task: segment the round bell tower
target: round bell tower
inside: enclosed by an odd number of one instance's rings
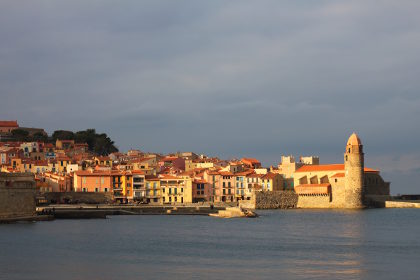
[[[349,138],[347,142],[346,149],[344,156],[345,176],[345,202],[344,206],[347,208],[363,208],[364,206],[363,202],[364,190],[364,184],[363,180],[364,176],[364,159],[363,146],[360,139],[356,133],[353,133]]]

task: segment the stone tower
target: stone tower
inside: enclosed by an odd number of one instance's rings
[[[355,132],[349,138],[347,142],[346,149],[344,156],[345,174],[345,202],[344,204],[345,208],[363,208],[364,206],[363,202],[364,188],[364,184],[363,180],[364,176],[364,159],[363,146],[360,139]]]

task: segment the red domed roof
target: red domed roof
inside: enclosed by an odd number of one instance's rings
[[[347,142],[347,145],[357,146],[358,145],[362,145],[361,141],[357,134],[355,133],[353,133],[349,138]]]

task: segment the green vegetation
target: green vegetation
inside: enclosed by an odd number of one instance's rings
[[[51,137],[52,142],[54,142],[58,139],[63,140],[75,140],[76,143],[87,143],[89,147],[89,150],[99,155],[107,155],[112,152],[116,152],[119,150],[115,147],[114,143],[105,133],[99,134],[96,133],[95,129],[86,129],[88,130],[80,131],[73,133],[72,131],[58,130],[53,133]]]
[[[107,155],[110,153],[119,151],[116,146],[115,148],[114,142],[104,133],[98,134],[95,129],[89,129],[82,131],[75,132],[64,130],[58,130],[53,132],[52,136],[48,137],[47,135],[37,132],[30,136],[29,132],[21,129],[16,129],[11,132],[12,138],[16,141],[29,142],[33,142],[38,141],[47,143],[51,143],[55,144],[57,139],[62,140],[73,140],[77,143],[87,143],[90,151],[98,155]]]

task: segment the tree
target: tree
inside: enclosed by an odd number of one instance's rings
[[[52,135],[52,141],[53,143],[56,142],[57,139],[62,140],[74,140],[74,133],[72,131],[60,130],[56,130],[58,131],[54,131]]]
[[[25,130],[19,129],[15,129],[11,131],[12,136],[15,140],[16,141],[28,141],[29,139],[29,132]]]
[[[48,142],[48,137],[45,133],[39,132],[35,132],[37,133],[34,133],[32,137],[32,141],[37,142]]]
[[[88,129],[84,131],[79,131],[75,133],[75,138],[76,143],[87,143],[89,147],[89,150],[99,155],[107,155],[113,152],[117,152],[118,150],[114,145],[114,143],[105,133],[97,134],[95,129]]]

